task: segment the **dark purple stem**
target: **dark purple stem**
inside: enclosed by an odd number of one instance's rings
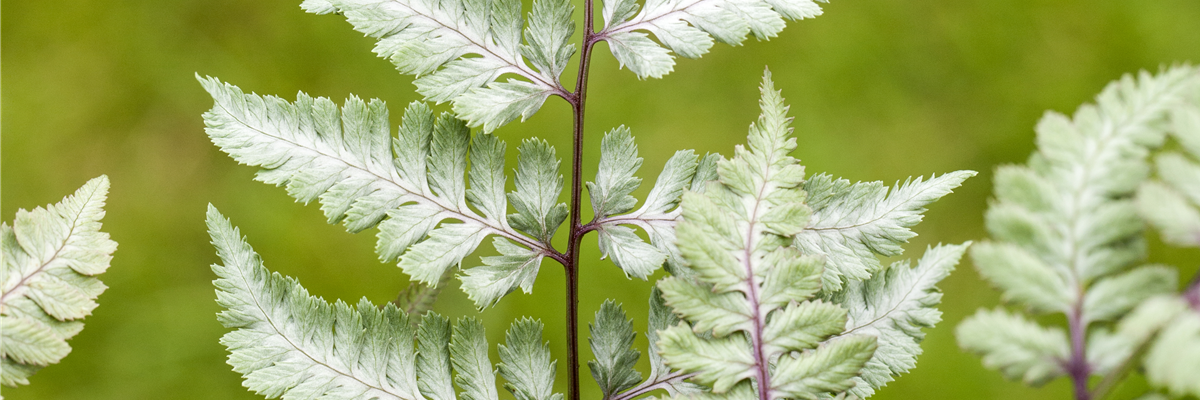
[[[585,106],[589,66],[592,49],[596,42],[593,15],[593,0],[585,0],[584,43],[582,47],[576,86],[574,93],[564,97],[572,106],[574,118],[573,127],[572,186],[570,216],[570,230],[565,262],[567,307],[568,385],[567,400],[579,400],[580,396],[579,384],[578,293],[579,246],[582,238],[589,230],[581,224],[582,159]]]
[[[1065,366],[1074,384],[1075,400],[1091,400],[1092,395],[1088,387],[1088,380],[1091,373],[1091,367],[1086,360],[1086,325],[1083,320],[1082,311],[1082,301],[1080,300],[1068,315],[1068,320],[1071,343],[1071,355]]]
[[[1183,297],[1194,311],[1200,312],[1200,272],[1196,273],[1188,287],[1183,294]]]

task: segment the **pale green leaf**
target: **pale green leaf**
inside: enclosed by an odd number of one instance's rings
[[[771,380],[771,391],[779,393],[778,397],[813,400],[818,399],[818,395],[839,393],[850,389],[855,386],[855,379],[863,367],[876,351],[876,339],[866,336],[851,336],[845,338],[834,340],[824,344],[812,351],[782,356],[777,363]]]
[[[863,369],[861,376],[853,379],[858,383],[848,393],[865,399],[900,375],[916,367],[917,358],[922,352],[920,344],[926,336],[922,329],[934,327],[941,319],[941,312],[937,308],[943,295],[936,285],[951,273],[969,246],[970,242],[959,245],[940,245],[928,249],[912,268],[907,261],[894,263],[884,272],[866,281],[849,283],[844,291],[833,296],[833,300],[849,311],[845,334],[876,336],[878,349]]]
[[[473,318],[462,319],[454,326],[449,348],[451,362],[456,373],[455,382],[462,390],[459,397],[464,400],[498,400],[498,395],[495,382],[496,377],[488,355],[488,348],[484,328],[481,322]]]
[[[1152,385],[1165,388],[1174,396],[1200,396],[1200,380],[1195,378],[1200,375],[1200,311],[1193,309],[1178,315],[1177,319],[1164,328],[1144,358],[1144,366],[1147,379]]]
[[[1054,378],[1064,374],[1063,365],[1070,351],[1066,334],[1059,328],[1045,328],[1018,315],[1013,315],[999,309],[994,311],[980,310],[973,316],[967,318],[957,327],[956,334],[960,347],[983,357],[983,364],[990,369],[999,369],[1008,379],[1021,380],[1027,384],[1037,386],[1045,383]]]
[[[622,308],[611,300],[606,300],[596,314],[594,322],[589,325],[590,334],[589,341],[595,359],[587,362],[592,375],[606,398],[614,394],[634,386],[641,380],[641,374],[633,369],[641,354],[632,348],[635,335],[632,328],[632,322],[628,320]]]
[[[521,44],[522,31],[521,2],[516,0],[481,1],[385,0],[312,0],[301,5],[306,11],[321,14],[337,12],[345,16],[355,29],[378,40],[374,52],[394,63],[401,73],[419,76],[414,82],[419,93],[436,102],[453,101],[455,111],[468,120],[471,126],[482,126],[489,132],[519,116],[526,118],[536,112],[548,95],[566,93],[558,80],[564,66],[574,52],[574,47],[567,42],[573,31],[570,6],[561,0],[541,0],[535,2],[528,29],[524,33],[527,43]],[[524,80],[497,81],[505,74],[516,75]]]
[[[524,318],[515,321],[506,334],[506,345],[499,345],[500,362],[498,369],[500,376],[508,382],[505,386],[518,400],[562,400],[562,394],[553,393],[556,367],[557,361],[552,361],[548,345],[543,341],[542,334],[543,326],[541,322]]]
[[[0,323],[0,357],[4,367],[2,384],[10,386],[28,383],[27,378],[41,368],[58,362],[70,352],[71,348],[66,341],[78,334],[83,327],[81,320],[97,307],[96,299],[107,287],[94,276],[107,270],[117,245],[106,233],[100,231],[109,184],[106,175],[91,180],[58,203],[30,210],[18,209],[12,225],[0,224]]]
[[[678,314],[693,323],[693,329],[700,333],[712,331],[713,335],[720,337],[726,336],[735,331],[748,331],[752,329],[754,314],[745,296],[738,292],[714,293],[710,288],[685,279],[670,276],[660,281],[656,286],[662,290],[662,295],[667,304]],[[839,332],[845,321],[838,321]]]
[[[765,348],[771,354],[805,350],[815,348],[817,344],[836,334],[842,333],[846,326],[847,320],[847,310],[835,304],[818,300],[791,304],[773,314],[764,328],[762,338]]]
[[[607,133],[601,141],[601,153],[598,171],[594,182],[586,182],[596,220],[612,215],[628,212],[636,206],[638,200],[629,194],[640,186],[641,179],[634,175],[642,163],[642,158],[638,156],[637,148],[628,128],[621,126]]]
[[[633,276],[645,280],[659,268],[666,259],[666,255],[656,247],[646,243],[630,228],[615,224],[603,225],[597,229],[600,250],[604,256],[611,257],[612,261],[625,272],[627,276]]]
[[[1016,303],[1038,312],[1065,312],[1070,310],[1073,294],[1062,274],[1052,269],[1040,260],[1021,247],[1008,243],[984,242],[972,247],[971,256],[981,276],[1003,291],[1003,300]]]
[[[1100,279],[1089,288],[1083,299],[1084,321],[1106,321],[1119,318],[1145,300],[1159,295],[1173,293],[1177,285],[1177,273],[1174,269],[1163,266],[1145,266],[1120,274]]]
[[[574,8],[568,0],[535,0],[530,15],[528,28],[525,32],[525,39],[530,44],[520,46],[521,54],[525,56],[535,68],[543,74],[554,77],[560,76],[568,65],[572,56],[575,52],[575,45],[570,43],[575,27],[572,17]]]
[[[225,327],[235,329],[220,340],[230,351],[229,363],[245,378],[244,384],[252,390],[270,398],[283,396],[341,398],[367,397],[415,400],[419,398],[414,365],[413,330],[406,315],[390,304],[380,309],[364,299],[354,308],[341,301],[331,304],[312,296],[294,280],[268,271],[258,256],[242,238],[239,231],[210,206],[207,221],[210,234],[224,265],[214,265],[218,302],[225,309],[217,317]]]
[[[805,182],[804,188],[808,193],[812,216],[806,229],[795,236],[795,245],[807,254],[826,256],[826,266],[823,286],[825,291],[838,291],[847,280],[864,280],[883,269],[876,255],[897,256],[903,253],[902,245],[917,235],[909,229],[920,222],[928,205],[950,193],[967,179],[975,175],[975,171],[957,171],[925,180],[921,177],[897,184],[889,190],[882,182],[851,183],[843,179],[836,179],[824,174],[815,176]]]
[[[519,148],[520,154],[515,182],[516,190],[509,194],[509,198],[517,213],[509,216],[509,222],[516,228],[544,242],[548,242],[569,214],[566,205],[558,201],[563,185],[563,179],[559,171],[559,162],[552,147],[544,139],[525,140]]]
[[[812,0],[651,0],[638,12],[637,2],[631,0],[613,0],[605,2],[602,12],[606,25],[599,35],[609,43],[615,57],[641,78],[652,77],[659,78],[672,70],[674,63],[672,52],[688,58],[698,58],[709,51],[715,40],[735,46],[741,44],[751,32],[759,41],[775,37],[785,26],[785,19],[796,20],[814,17],[821,14],[821,8]],[[662,45],[651,41],[645,32],[653,34]]]
[[[721,338],[703,339],[697,336],[685,322],[676,326],[660,331],[658,346],[662,354],[672,368],[695,374],[692,380],[711,386],[716,394],[730,390],[739,381],[753,377],[757,369],[750,342],[740,332]]]
[[[504,296],[520,287],[526,293],[531,293],[543,256],[502,238],[494,238],[493,245],[501,255],[482,257],[484,265],[463,270],[465,275],[461,277],[463,291],[467,293],[469,298],[481,309],[494,305]]]
[[[408,106],[396,138],[391,137],[386,106],[380,101],[364,102],[352,96],[340,110],[331,100],[300,94],[293,104],[276,97],[245,94],[239,88],[211,79],[199,79],[215,100],[214,108],[205,114],[206,130],[213,142],[240,163],[263,167],[256,177],[264,182],[286,186],[290,195],[304,202],[319,199],[330,222],[344,221],[348,231],[357,232],[378,225],[380,231],[376,248],[381,260],[395,263],[414,280],[435,287],[443,275],[475,250],[486,236],[498,235],[540,254],[551,254],[548,245],[527,237],[509,225],[506,215],[504,160],[505,143],[484,134],[473,139],[465,124],[447,113],[435,119],[428,107],[418,102]],[[510,287],[488,289],[505,293]],[[527,181],[518,176],[518,189]]]
[[[449,346],[452,334],[450,320],[436,313],[428,313],[422,319],[417,332],[417,347],[418,351],[415,364],[416,372],[419,377],[418,384],[421,394],[433,400],[456,400],[456,396],[452,378],[452,371]]]
[[[1136,199],[1139,212],[1151,225],[1158,229],[1165,241],[1178,246],[1193,247],[1200,246],[1200,212],[1175,189],[1159,182],[1147,182],[1139,188]]]

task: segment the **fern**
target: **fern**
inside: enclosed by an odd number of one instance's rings
[[[82,319],[87,316],[97,307],[96,298],[107,288],[96,276],[108,269],[116,244],[107,233],[100,231],[109,184],[108,178],[103,175],[91,180],[59,203],[30,211],[19,210],[12,225],[0,224],[3,260],[0,266],[0,383],[12,387],[29,383],[28,378],[41,368],[60,362],[72,349],[66,342],[83,329]]]
[[[741,44],[751,32],[758,40],[765,40],[776,36],[785,26],[784,19],[795,20],[815,17],[823,13],[815,0],[648,0],[641,7],[636,0],[605,0],[603,7],[604,28],[597,37],[607,42],[615,58],[640,78],[660,78],[672,71],[675,62],[671,52],[687,58],[699,58],[713,46],[714,40],[736,46]],[[662,45],[650,39],[647,32],[653,34]]]
[[[666,301],[685,321],[658,333],[658,347],[668,366],[693,375],[690,379],[711,387],[711,392],[734,398],[815,398],[847,392],[862,398],[914,366],[923,329],[939,321],[935,307],[941,298],[934,285],[951,272],[967,245],[932,248],[914,269],[902,263],[866,282],[856,281],[820,300],[824,261],[789,245],[811,225],[803,166],[787,154],[796,148],[782,99],[766,74],[762,88],[762,114],[751,130],[748,148],[737,148],[734,159],[718,161],[719,178],[702,193],[690,192],[683,196],[683,221],[678,224],[679,248],[692,277],[667,277],[658,284]],[[845,213],[857,205],[833,202],[824,209],[830,213]],[[954,174],[969,177],[969,171]]]
[[[476,319],[462,319],[451,328],[449,320],[434,313],[426,315],[415,330],[407,315],[389,303],[381,309],[363,298],[355,308],[339,300],[332,304],[310,295],[297,281],[268,271],[252,248],[243,240],[236,228],[210,205],[207,221],[210,234],[224,265],[214,265],[218,301],[226,310],[218,315],[223,326],[234,329],[220,340],[230,351],[229,364],[245,377],[245,386],[269,398],[363,398],[416,400],[424,398],[486,400],[499,399],[482,324]],[[501,346],[500,375],[510,382],[505,386],[521,400],[553,400],[562,395],[550,396],[555,367],[541,338],[541,324],[529,319],[516,322],[508,333],[507,346]],[[457,396],[453,384],[462,390]]]
[[[591,3],[587,3],[575,90],[566,89],[559,80],[574,52],[572,7],[566,0],[534,0],[526,25],[518,0],[306,0],[301,7],[316,14],[340,13],[359,31],[377,40],[375,52],[415,78],[417,89],[428,101],[452,103],[453,112],[436,117],[425,103],[411,103],[394,138],[383,101],[351,98],[340,107],[328,99],[299,94],[294,102],[248,93],[212,78],[199,78],[216,103],[204,117],[210,139],[238,162],[262,168],[256,179],[283,187],[300,202],[319,201],[329,223],[343,223],[351,233],[379,227],[377,252],[383,262],[395,262],[413,281],[394,303],[379,309],[364,300],[356,307],[312,298],[295,281],[268,273],[226,220],[210,209],[209,226],[225,265],[215,267],[223,323],[235,330],[224,339],[232,354],[229,362],[246,377],[246,386],[270,397],[496,399],[495,378],[479,323],[468,319],[451,328],[447,320],[429,312],[434,298],[452,275],[481,310],[519,288],[531,293],[543,260],[561,263],[567,278],[567,396],[552,393],[554,368],[538,322],[519,320],[508,333],[498,371],[518,400],[579,400],[579,376],[577,299],[581,240],[595,231],[600,251],[628,276],[646,280],[664,266],[668,273],[650,294],[649,375],[633,369],[642,352],[632,346],[636,333],[622,308],[612,301],[603,304],[590,327],[593,359],[587,363],[606,400],[628,400],[664,391],[670,396],[760,398],[866,397],[915,365],[923,330],[939,322],[937,283],[951,271],[967,245],[933,247],[914,267],[903,261],[884,269],[877,256],[899,256],[926,207],[975,174],[969,170],[907,181],[890,190],[879,182],[853,183],[821,175],[806,180],[803,167],[788,154],[796,148],[783,101],[766,75],[763,88],[763,115],[732,159],[679,150],[666,162],[645,199],[635,198],[642,161],[631,130],[621,125],[601,137],[598,174],[585,184],[581,175],[587,73],[594,45],[606,40],[618,61],[642,78],[665,76],[675,63],[670,52],[696,59],[717,41],[737,45],[751,33],[761,40],[775,36],[789,19],[811,18],[822,12],[813,0],[654,0],[641,7],[633,0],[608,1],[603,5],[604,29],[595,31]],[[518,117],[529,118],[553,94],[569,102],[575,117],[569,205],[558,202],[566,186],[556,149],[541,139],[521,142],[511,192],[504,164],[506,144],[489,133]],[[496,252],[471,265],[467,258],[489,236]],[[591,201],[592,221],[582,221],[584,185]],[[561,229],[566,231],[566,251],[554,248]]]
[[[528,26],[522,29],[521,2],[517,0],[480,1],[464,0],[307,0],[301,5],[305,10],[318,14],[342,13],[358,31],[379,40],[374,52],[395,64],[399,72],[419,76],[414,82],[419,93],[434,102],[452,101],[455,112],[474,126],[489,132],[519,117],[523,120],[533,115],[550,95],[568,95],[559,78],[575,51],[575,45],[568,43],[575,27],[571,17],[574,8],[565,0],[539,0],[534,3]],[[507,74],[523,78],[499,82],[498,78]]]
[[[1158,155],[1154,160],[1159,181],[1144,182],[1138,190],[1135,201],[1141,215],[1153,226],[1159,230],[1164,241],[1181,247],[1200,247],[1200,180],[1200,134],[1200,82],[1190,94],[1191,105],[1173,108],[1170,115],[1170,135],[1186,153],[1168,152]],[[1128,318],[1139,322],[1130,322],[1117,332],[1128,348],[1140,344],[1147,347],[1143,361],[1146,375],[1150,382],[1176,396],[1200,396],[1200,382],[1193,378],[1200,375],[1200,278],[1195,278],[1181,296],[1166,296],[1143,305]]]
[[[241,163],[264,167],[256,179],[287,187],[289,194],[303,202],[319,200],[330,223],[342,221],[352,233],[379,225],[378,253],[383,262],[399,260],[399,267],[417,281],[436,286],[440,277],[474,251],[486,236],[498,236],[494,244],[503,256],[484,259],[486,265],[465,271],[462,287],[480,307],[490,306],[517,287],[530,291],[542,258],[556,254],[546,242],[564,218],[563,206],[553,205],[561,188],[561,178],[543,163],[557,164],[552,150],[540,141],[523,144],[517,182],[518,190],[510,195],[521,212],[506,218],[507,202],[504,190],[504,142],[490,135],[470,136],[465,124],[447,114],[435,119],[427,106],[415,102],[408,107],[398,137],[393,139],[387,127],[387,111],[382,101],[365,102],[352,97],[340,111],[330,100],[300,94],[294,104],[275,97],[246,94],[236,87],[209,79],[201,80],[217,102],[205,116],[207,131],[213,142]],[[558,179],[558,185],[538,186],[546,180]],[[468,153],[473,169],[467,171]],[[506,286],[493,285],[497,281],[505,282]],[[443,223],[450,218],[459,223]]]
[[[1153,303],[1148,300],[1176,291],[1176,271],[1163,266],[1138,265],[1145,254],[1141,223],[1132,196],[1151,171],[1146,161],[1150,151],[1162,145],[1171,120],[1196,112],[1200,74],[1192,67],[1175,67],[1154,76],[1144,72],[1136,78],[1127,76],[1109,85],[1096,99],[1096,104],[1082,106],[1072,118],[1048,112],[1037,127],[1038,150],[1026,166],[1007,166],[996,170],[996,199],[985,216],[993,240],[974,246],[972,255],[981,275],[1002,291],[1004,300],[1033,314],[1060,313],[1067,316],[1068,330],[1044,327],[1020,315],[1000,310],[980,312],[958,326],[959,345],[982,356],[985,366],[1003,371],[1005,376],[1036,386],[1066,374],[1074,380],[1077,399],[1101,398],[1128,369],[1134,353],[1150,335],[1128,333],[1146,328],[1135,314],[1122,319],[1130,310]],[[1187,220],[1186,213],[1145,206],[1149,198],[1169,202],[1151,195],[1161,186],[1144,186],[1143,210],[1174,214],[1172,223]],[[1087,383],[1091,374],[1106,377],[1093,389]],[[1168,228],[1165,238],[1174,241],[1184,237]],[[1118,320],[1116,333],[1105,325]],[[1147,364],[1147,372],[1155,381],[1152,365]],[[1177,339],[1174,345],[1183,350],[1185,344]],[[1159,159],[1171,164],[1173,155]]]

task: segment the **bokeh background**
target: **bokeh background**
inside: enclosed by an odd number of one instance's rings
[[[0,55],[2,63],[2,219],[10,222],[16,210],[55,202],[97,174],[107,174],[113,182],[104,227],[121,246],[103,280],[109,287],[65,360],[34,375],[31,386],[1,389],[11,399],[254,399],[225,361],[209,265],[217,260],[204,229],[204,209],[210,201],[241,227],[271,269],[293,276],[325,299],[390,301],[408,282],[398,268],[376,261],[373,232],[354,235],[324,222],[316,204],[295,204],[283,190],[252,181],[254,168],[238,165],[207,142],[200,115],[212,105],[193,74],[212,75],[252,91],[292,98],[297,90],[341,100],[351,94],[388,101],[398,124],[402,106],[417,99],[409,79],[371,53],[372,41],[353,31],[341,17],[306,15],[293,0],[120,0],[3,1]],[[1045,109],[1069,113],[1123,73],[1200,59],[1200,2],[1193,0],[1117,1],[1023,0],[841,0],[827,5],[825,16],[792,24],[775,40],[716,47],[701,60],[682,60],[666,78],[641,81],[618,65],[602,44],[593,62],[587,126],[587,177],[594,174],[600,133],[623,123],[633,129],[645,159],[643,197],[667,157],[681,147],[729,155],[757,114],[757,86],[764,66],[769,66],[790,103],[801,145],[795,154],[815,173],[825,171],[854,180],[896,180],[968,168],[982,173],[953,194],[932,206],[905,256],[917,257],[928,244],[981,239],[994,166],[1023,161],[1033,148],[1033,126]],[[1066,380],[1036,390],[1005,380],[956,347],[952,328],[977,308],[997,305],[999,295],[980,280],[967,260],[943,283],[945,320],[929,333],[917,369],[881,390],[876,399],[1061,399],[1070,396]],[[494,344],[512,319],[526,315],[544,320],[554,355],[563,361],[563,269],[546,261],[533,294],[512,294],[483,316]],[[624,303],[639,332],[644,331],[649,282],[629,281],[599,254],[591,237],[583,251],[581,319],[586,324],[605,297]],[[539,135],[568,155],[570,120],[566,103],[554,97],[528,122],[511,124],[496,132],[513,147],[523,138]],[[1152,260],[1179,264],[1185,279],[1195,272],[1198,253],[1163,247],[1152,237]],[[479,316],[461,292],[451,288],[438,300],[437,311],[454,316]],[[1122,387],[1116,398],[1134,398],[1145,386],[1137,376]],[[599,398],[584,365],[585,398]]]

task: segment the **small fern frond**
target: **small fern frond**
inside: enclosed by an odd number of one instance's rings
[[[12,387],[29,383],[27,378],[42,368],[60,361],[72,350],[67,341],[83,330],[82,320],[97,307],[96,298],[107,288],[96,276],[107,270],[117,245],[106,233],[100,231],[109,185],[108,177],[102,175],[89,181],[75,192],[58,203],[30,211],[18,210],[12,225],[0,224],[0,336],[0,384]]]
[[[306,0],[301,7],[315,14],[342,13],[357,31],[379,40],[374,50],[380,56],[394,63],[401,73],[415,75],[417,91],[431,101],[453,103],[454,111],[468,121],[470,126],[489,132],[519,117],[523,120],[533,115],[550,95],[569,95],[559,78],[576,49],[569,41],[574,32],[573,9],[568,0],[538,0],[534,2],[526,29],[519,0],[476,1],[394,0]],[[507,73],[522,78],[499,82],[499,78]]]
[[[672,274],[680,273],[680,262],[674,230],[679,214],[678,205],[684,190],[702,191],[705,183],[716,178],[716,163],[720,156],[715,154],[699,157],[691,150],[677,151],[667,162],[642,206],[636,210],[637,199],[629,195],[641,185],[641,179],[635,175],[643,162],[628,128],[621,126],[607,133],[602,140],[600,166],[594,181],[587,184],[593,207],[594,220],[588,225],[596,231],[601,252],[628,275],[645,280],[665,263]],[[633,228],[641,228],[649,235],[650,243],[646,242],[637,235]]]
[[[711,387],[711,392],[737,398],[755,398],[766,400],[785,398],[815,399],[823,395],[835,395],[854,387],[854,380],[876,351],[876,337],[854,334],[825,342],[845,329],[847,312],[838,305],[813,299],[820,289],[821,259],[807,256],[788,246],[788,239],[806,227],[811,210],[805,205],[804,168],[788,154],[796,148],[783,101],[767,73],[762,88],[762,116],[751,126],[747,147],[737,146],[734,159],[718,162],[719,180],[709,183],[703,194],[688,191],[683,198],[683,220],[678,224],[679,248],[695,279],[668,277],[658,283],[665,300],[685,321],[659,332],[658,346],[667,365],[682,372],[696,374],[690,379]]]
[[[531,170],[556,172],[557,161],[540,146],[528,152],[522,145],[522,162],[518,169],[517,190],[512,196],[519,212],[516,216],[506,216],[508,202],[505,194],[504,143],[492,135],[478,134],[473,137],[465,124],[448,113],[436,118],[427,106],[416,101],[407,108],[397,138],[389,133],[387,108],[379,99],[366,102],[352,96],[341,109],[327,98],[313,98],[301,93],[293,104],[273,96],[246,94],[236,87],[210,78],[200,80],[216,101],[215,107],[204,116],[211,141],[240,163],[263,167],[255,179],[287,188],[289,194],[301,202],[319,201],[330,223],[343,222],[351,233],[379,225],[377,252],[383,262],[396,262],[414,280],[436,286],[442,276],[475,250],[488,235],[504,238],[496,242],[503,255],[524,260],[488,259],[484,268],[499,269],[524,277],[535,276],[542,257],[556,254],[547,241],[565,217],[564,206],[545,207],[533,197],[558,199],[553,187],[539,186],[537,193],[527,193],[525,182],[543,185],[552,175],[527,173]],[[510,279],[485,284],[465,278],[463,288],[480,307],[487,307],[516,288],[532,289],[531,279]],[[499,272],[467,269],[466,278]],[[516,221],[536,220],[537,230]],[[533,239],[517,229],[536,235]]]
[[[610,0],[604,2],[602,12],[605,22],[604,28],[597,36],[608,42],[613,54],[623,67],[627,67],[640,78],[659,78],[671,72],[675,63],[673,53],[688,58],[699,58],[713,46],[714,40],[735,46],[740,45],[751,32],[758,40],[766,40],[776,36],[785,26],[785,19],[796,20],[817,17],[822,11],[815,0],[648,0],[641,8],[636,0]],[[657,38],[658,43],[650,39],[648,33]]]
[[[884,269],[877,256],[900,256],[903,252],[902,245],[917,235],[909,229],[921,221],[927,206],[950,193],[967,179],[977,174],[973,171],[958,171],[924,180],[920,177],[896,184],[890,191],[882,182],[863,182],[851,184],[848,180],[833,178],[826,174],[820,174],[809,179],[804,186],[809,195],[808,204],[814,211],[807,228],[795,236],[795,246],[808,254],[825,256],[826,262],[823,287],[826,291],[839,291],[847,281],[863,281]]]
[[[429,312],[414,329],[408,315],[389,303],[380,309],[364,298],[354,307],[339,300],[332,304],[311,295],[294,279],[267,271],[260,258],[227,219],[210,205],[207,218],[208,228],[223,264],[214,265],[218,302],[225,310],[218,315],[223,326],[233,329],[220,340],[230,351],[229,364],[244,377],[246,387],[269,398],[388,399],[421,400],[428,398],[439,400],[497,400],[495,368],[488,358],[488,346],[482,324],[476,319],[463,319],[452,327],[448,319]],[[509,333],[507,346],[502,346],[500,371],[515,393],[535,394],[520,399],[555,400],[555,396],[541,396],[553,386],[554,364],[541,341],[541,323],[525,320],[517,322]],[[519,371],[551,371],[529,376]],[[455,396],[455,384],[462,392]]]
[[[996,200],[986,213],[986,224],[992,239],[975,246],[970,252],[981,275],[1002,291],[1004,300],[1031,313],[1061,313],[1067,315],[1072,338],[1068,341],[1060,329],[1047,329],[1018,315],[1002,312],[982,312],[964,321],[957,329],[960,347],[983,356],[985,366],[1002,370],[1006,376],[1036,386],[1071,371],[1076,382],[1108,372],[1114,364],[1112,355],[1131,354],[1138,343],[1112,340],[1107,329],[1093,324],[1119,320],[1146,300],[1177,290],[1176,271],[1166,267],[1140,264],[1145,256],[1142,219],[1138,216],[1134,193],[1151,172],[1147,160],[1151,151],[1162,146],[1173,119],[1178,126],[1178,116],[1197,112],[1200,74],[1194,67],[1174,67],[1155,75],[1143,72],[1135,76],[1127,75],[1105,87],[1094,103],[1082,106],[1070,117],[1049,111],[1037,125],[1037,150],[1026,165],[999,167],[995,179]],[[1151,223],[1170,212],[1170,223],[1180,226],[1193,222],[1175,199],[1153,185],[1143,187],[1142,207]],[[1180,230],[1166,230],[1168,241],[1187,238]],[[1176,165],[1178,156],[1161,156],[1160,164]]]

